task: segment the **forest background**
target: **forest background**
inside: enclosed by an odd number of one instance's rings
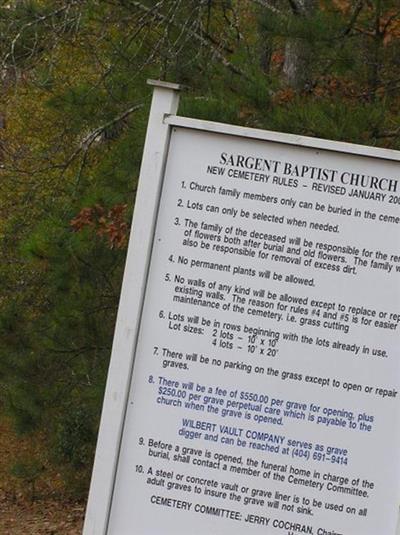
[[[89,482],[140,163],[151,96],[146,78],[155,78],[185,84],[179,114],[216,121],[396,149],[400,149],[400,5],[394,0],[0,0],[0,457],[0,533],[78,534]]]

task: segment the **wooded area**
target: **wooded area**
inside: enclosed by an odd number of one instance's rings
[[[5,0],[0,5],[0,242],[2,262],[0,268],[0,409],[4,423],[11,421],[16,433],[13,452],[3,460],[1,486],[6,500],[14,500],[17,488],[28,500],[53,495],[84,500],[88,488],[132,212],[151,95],[147,78],[168,80],[186,85],[179,114],[252,127],[398,149],[400,145],[400,8],[397,0]],[[19,448],[21,440],[33,445]]]

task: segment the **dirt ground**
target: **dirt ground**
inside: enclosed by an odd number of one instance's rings
[[[47,460],[44,456],[45,449],[40,436],[19,436],[14,432],[8,419],[0,411],[0,535],[81,535],[82,531],[84,512],[84,504],[69,501],[65,497],[62,478],[56,471],[46,468],[37,480],[35,492],[35,500],[32,504],[32,492],[31,487],[27,481],[20,477],[16,477],[13,468],[17,462],[28,462],[34,458],[42,462],[44,466],[48,466]]]
[[[32,505],[20,503],[12,504],[7,499],[0,503],[0,535],[81,535],[82,532],[84,509],[83,505],[68,503],[62,503],[55,501],[38,501]]]

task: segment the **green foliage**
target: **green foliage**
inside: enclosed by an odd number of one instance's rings
[[[96,420],[97,410],[91,412],[88,405],[83,406],[79,400],[79,405],[72,405],[72,402],[68,403],[67,412],[64,419],[59,422],[55,438],[55,451],[60,461],[69,465],[75,470],[79,470],[86,469],[87,472],[92,460],[94,451],[93,449],[96,440],[97,428],[93,425]]]
[[[43,471],[43,467],[38,461],[30,459],[25,460],[16,462],[11,468],[10,471],[13,476],[26,482],[30,483],[36,480],[40,476]]]
[[[29,458],[20,459],[13,464],[10,469],[10,474],[23,483],[24,487],[27,488],[30,495],[30,499],[33,504],[36,497],[35,494],[35,487],[37,481],[43,473],[45,468],[38,460]]]
[[[296,98],[284,106],[280,106],[273,110],[265,120],[264,127],[268,129],[279,131],[287,131],[292,129],[303,135],[318,137],[326,139],[333,139],[361,144],[373,137],[373,133],[377,131],[386,118],[386,111],[384,106],[380,103],[369,105],[361,105],[336,99],[318,101],[314,98],[300,99]]]
[[[65,473],[70,488],[84,492],[87,484],[105,382],[126,249],[127,227],[132,214],[151,95],[146,78],[161,78],[186,84],[179,114],[216,121],[395,148],[399,148],[399,80],[400,24],[395,1],[389,0],[380,13],[374,2],[367,2],[358,14],[352,2],[322,0],[315,11],[304,16],[292,13],[289,2],[275,2],[279,14],[249,0],[213,1],[78,2],[39,0],[35,2],[10,2],[10,8],[0,8],[0,51],[4,82],[2,92],[7,128],[0,132],[0,251],[3,261],[0,267],[0,403],[11,414],[20,433],[39,429],[46,433],[51,457]],[[311,53],[306,59],[311,81],[298,90],[291,88],[285,75],[286,46],[294,41],[307,42]],[[30,468],[21,466],[15,471],[27,479]],[[375,31],[377,16],[385,33]]]

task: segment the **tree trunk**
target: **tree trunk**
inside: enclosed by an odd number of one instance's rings
[[[274,49],[274,40],[270,33],[264,30],[261,25],[259,29],[258,41],[258,45],[260,62],[260,66],[262,70],[265,74],[269,74],[271,67],[271,62]],[[269,0],[268,4],[268,8],[273,10],[279,8],[278,0]]]
[[[384,43],[384,34],[381,30],[382,4],[382,0],[377,0],[375,6],[375,30],[372,39],[372,46],[369,55],[368,62],[370,66],[369,78],[370,94],[371,101],[377,99],[377,91],[381,82],[382,55]]]
[[[289,86],[297,92],[305,91],[310,85],[311,79],[312,46],[306,39],[300,38],[289,38],[285,48],[285,60],[283,70],[286,82]],[[316,5],[315,0],[291,0],[291,4],[294,17],[301,17],[304,19],[310,18],[315,11]]]

